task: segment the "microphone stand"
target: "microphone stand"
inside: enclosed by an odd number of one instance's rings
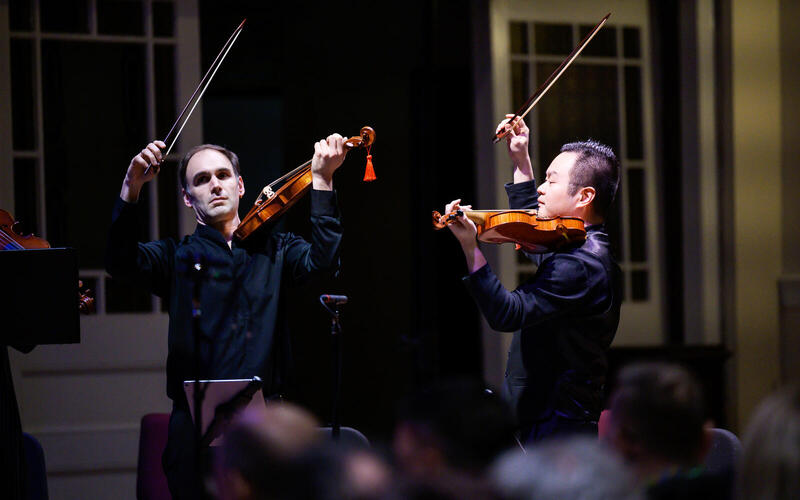
[[[321,304],[331,316],[331,333],[333,360],[333,386],[332,409],[331,423],[332,431],[332,439],[338,442],[340,435],[339,407],[341,392],[341,372],[342,350],[340,338],[342,333],[342,329],[339,317],[339,308],[336,302],[332,302],[332,307],[327,304],[324,299],[325,295],[320,297]]]
[[[192,306],[192,333],[194,340],[194,353],[193,357],[194,385],[193,399],[195,422],[195,471],[198,484],[198,493],[203,492],[202,455],[202,406],[205,395],[205,387],[201,387],[200,377],[201,369],[201,355],[200,328],[202,312],[200,301],[200,294],[201,286],[206,270],[202,258],[198,257],[188,273],[193,281]]]
[[[201,325],[202,311],[200,299],[201,286],[206,276],[207,268],[205,261],[201,255],[193,255],[191,259],[186,259],[178,271],[188,277],[192,283],[191,313],[192,317],[190,333],[194,343],[194,352],[192,358],[192,366],[194,383],[193,400],[186,402],[194,407],[194,465],[197,483],[197,494],[201,493],[204,487],[202,473],[202,407],[206,388],[201,382]]]

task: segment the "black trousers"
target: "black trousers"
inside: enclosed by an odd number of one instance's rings
[[[167,480],[170,492],[174,500],[191,499],[191,500],[212,498],[206,493],[204,482],[209,475],[213,464],[213,448],[202,447],[198,457],[196,451],[196,445],[193,422],[188,408],[175,405],[170,417],[167,444],[162,459],[162,464]]]

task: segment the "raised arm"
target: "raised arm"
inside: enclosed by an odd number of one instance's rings
[[[165,240],[146,243],[140,243],[137,238],[140,233],[136,203],[143,185],[148,182],[157,174],[162,158],[160,148],[165,145],[160,141],[153,141],[132,159],[127,171],[120,194],[112,212],[112,222],[108,236],[106,258],[106,270],[112,277],[135,283],[160,296],[167,293],[172,270],[175,245],[173,241]],[[152,165],[149,172],[144,174],[148,165]]]
[[[529,129],[523,119],[517,119],[512,127],[508,120],[513,117],[513,114],[507,114],[505,119],[501,121],[497,128],[497,134],[503,129],[512,129],[506,136],[506,140],[507,150],[514,167],[513,180],[515,184],[534,180],[532,166],[529,151]]]
[[[315,144],[311,167],[312,175],[311,210],[312,234],[310,243],[295,235],[287,235],[285,242],[285,265],[295,281],[303,281],[311,275],[323,272],[334,272],[338,270],[342,233],[342,227],[338,212],[336,195],[333,189],[333,174],[341,165],[347,153],[342,135],[333,134]]]

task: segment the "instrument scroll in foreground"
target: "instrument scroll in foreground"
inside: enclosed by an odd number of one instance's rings
[[[240,223],[234,234],[237,239],[244,241],[261,227],[276,220],[287,211],[309,191],[312,185],[312,177],[311,166],[312,160],[308,160],[301,165],[264,187],[250,210]],[[344,141],[344,146],[348,149],[363,148],[367,149],[367,174],[364,181],[374,180],[374,173],[370,176],[372,168],[370,149],[375,140],[375,132],[369,125],[361,128],[359,136],[350,137]]]

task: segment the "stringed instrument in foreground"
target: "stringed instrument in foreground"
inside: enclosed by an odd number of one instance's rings
[[[302,198],[311,188],[313,179],[311,169],[311,159],[264,187],[250,210],[240,223],[234,234],[241,242],[246,239],[261,227],[277,219]],[[369,151],[375,139],[375,132],[369,125],[361,128],[359,136],[350,137],[344,141],[344,146],[348,149],[363,148],[367,149],[367,169],[364,180],[371,181],[375,179],[374,172]]]
[[[10,213],[4,210],[0,209],[0,251],[7,250],[20,250],[43,249],[51,248],[50,244],[47,240],[35,236],[31,234],[24,235],[18,231],[18,223]],[[92,296],[92,291],[88,289],[82,291],[83,287],[82,281],[78,281],[78,307],[80,312],[84,314],[90,314],[95,312],[95,300]]]
[[[527,251],[534,253],[544,253],[553,251],[567,244],[585,241],[586,232],[583,220],[576,217],[539,218],[535,210],[471,210],[459,209],[443,215],[433,210],[433,226],[437,231],[457,221],[458,217],[465,216],[476,224],[478,241],[495,244],[512,243]]]

